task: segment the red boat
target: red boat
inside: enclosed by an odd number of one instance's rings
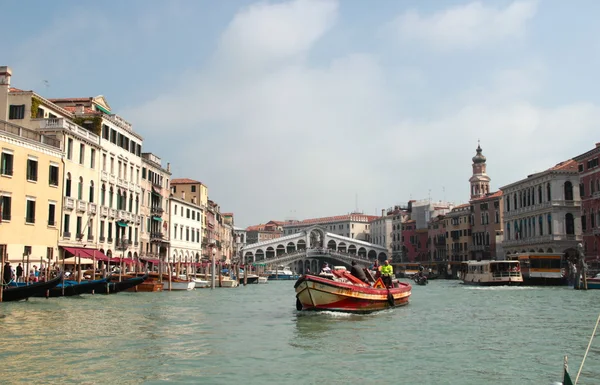
[[[386,288],[380,278],[372,285],[363,282],[346,271],[334,270],[331,276],[302,275],[295,284],[297,310],[320,310],[362,313],[366,313],[404,305],[408,304],[411,293],[411,284],[395,281],[391,288]]]

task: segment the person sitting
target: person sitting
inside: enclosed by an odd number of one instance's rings
[[[381,271],[380,269],[382,280],[386,287],[392,287],[393,267],[390,265],[388,260],[385,260],[383,265],[381,267]]]
[[[327,262],[325,262],[322,268],[321,273],[328,274],[332,274],[331,268],[329,266]]]
[[[350,273],[355,277],[366,283],[368,283],[369,282],[364,271],[363,267],[357,264],[355,260],[351,262],[352,267]]]

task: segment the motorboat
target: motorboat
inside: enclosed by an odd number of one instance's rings
[[[520,268],[520,264],[518,260],[505,260],[501,261],[489,260],[485,260],[479,261],[474,260],[462,262],[461,267],[460,278],[464,284],[487,286],[512,285],[520,285],[523,281]]]
[[[302,275],[297,281],[294,286],[296,293],[296,308],[300,311],[317,311],[321,310],[360,313],[366,313],[401,306],[408,304],[412,288],[410,284],[393,279],[391,287],[386,287],[381,278],[374,280],[371,274],[365,268],[365,272],[371,283],[366,283],[355,277],[347,271],[334,270],[330,273],[317,275]]]
[[[269,280],[287,280],[298,279],[298,275],[294,274],[290,268],[289,266],[279,266],[277,269],[273,270],[269,270],[265,271],[265,274]]]
[[[210,286],[210,282],[207,280],[206,280],[199,278],[193,278],[192,280],[195,284],[195,288],[205,288]]]

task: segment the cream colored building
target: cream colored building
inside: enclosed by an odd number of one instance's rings
[[[387,215],[386,214],[385,210],[382,210],[382,216],[372,220],[370,223],[370,242],[384,247],[388,250],[388,255],[393,255],[392,244],[393,237],[392,230],[394,214]]]
[[[469,246],[471,243],[471,204],[463,204],[453,208],[450,212],[445,215],[445,224],[447,233],[446,242],[448,259],[452,262],[465,261],[469,260]]]
[[[60,214],[62,203],[63,174],[64,170],[61,162],[62,154],[60,142],[30,130],[0,119],[0,205],[1,209],[0,238],[0,252],[6,253],[13,266],[22,261],[26,253],[30,256],[31,263],[39,266],[42,259],[46,263],[54,263],[57,259],[58,253],[57,242],[61,224]],[[1,94],[7,91],[3,88]]]
[[[171,194],[176,197],[185,201],[201,207],[203,209],[202,214],[201,226],[202,231],[203,247],[204,251],[202,255],[208,255],[207,245],[211,239],[214,241],[214,235],[209,233],[213,231],[209,229],[207,217],[208,207],[208,187],[199,181],[186,178],[177,178],[171,180],[170,184]]]
[[[177,197],[171,196],[168,202],[170,206],[169,211],[169,239],[170,241],[168,254],[170,263],[178,263],[199,262],[202,254],[202,233],[201,228],[202,208]]]
[[[141,241],[141,257],[146,260],[156,263],[160,259],[164,259],[167,255],[169,243],[169,219],[170,209],[169,205],[170,185],[170,165],[168,162],[166,169],[162,167],[162,162],[159,157],[151,153],[142,153],[141,205],[141,233],[140,237]]]
[[[316,218],[299,221],[291,221],[285,222],[283,226],[284,236],[303,231],[309,227],[317,224],[324,227],[329,232],[353,239],[368,241],[370,233],[370,221],[379,218],[378,216],[368,215],[360,213],[352,213],[350,214],[337,216]]]

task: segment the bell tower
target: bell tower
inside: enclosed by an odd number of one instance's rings
[[[473,162],[472,167],[472,177],[468,180],[470,181],[471,195],[471,200],[482,197],[489,193],[490,193],[489,184],[491,179],[486,172],[486,157],[482,154],[482,150],[478,140],[478,146],[476,150],[476,155],[472,159]]]

